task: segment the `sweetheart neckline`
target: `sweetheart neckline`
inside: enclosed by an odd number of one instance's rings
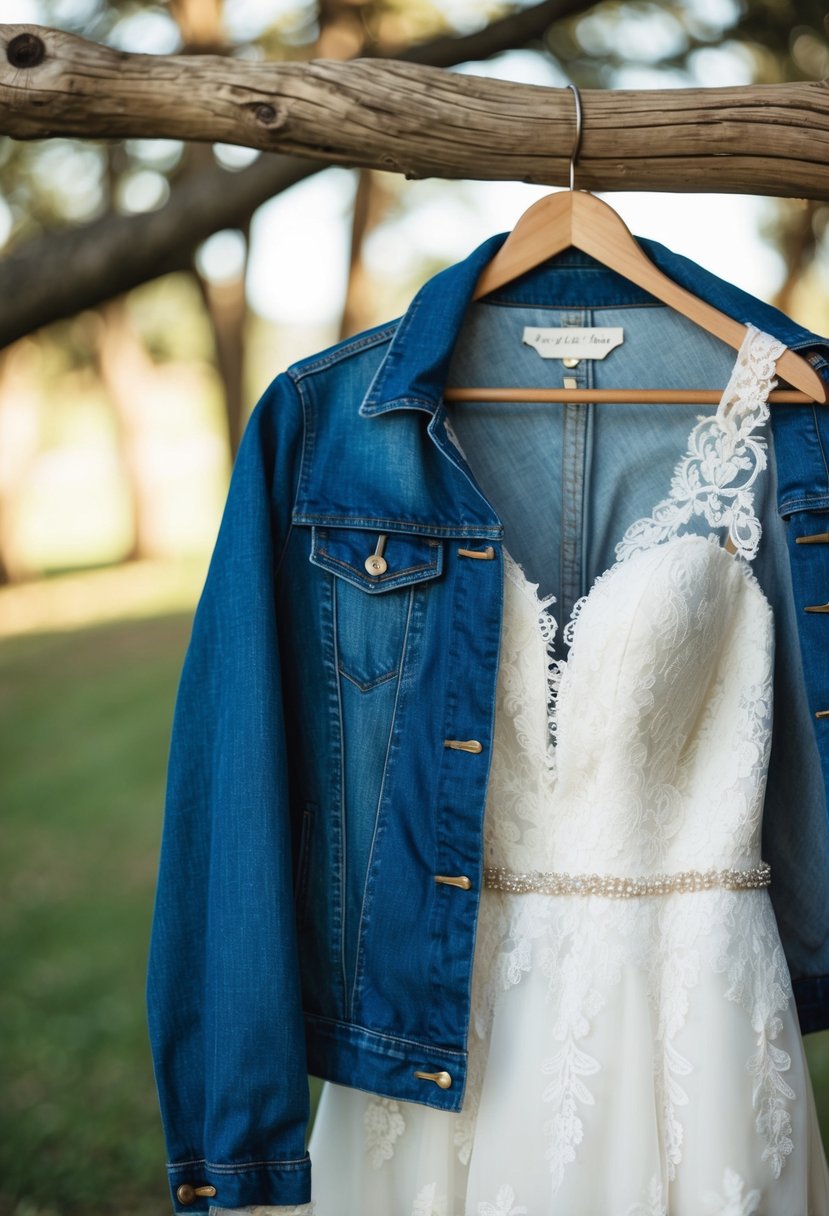
[[[557,733],[559,698],[562,679],[571,667],[576,640],[576,630],[584,608],[599,586],[609,581],[624,566],[628,566],[639,557],[656,552],[663,556],[672,545],[687,542],[700,542],[724,555],[728,562],[739,570],[746,583],[756,594],[769,617],[773,620],[773,608],[748,561],[738,553],[732,554],[712,536],[704,536],[698,533],[684,533],[630,552],[618,559],[594,579],[587,592],[576,600],[569,616],[563,627],[555,614],[549,611],[550,605],[557,602],[556,595],[538,596],[538,584],[530,581],[520,564],[503,543],[504,572],[522,596],[535,610],[535,632],[541,646],[547,705],[547,724],[545,754],[547,768],[553,788],[557,780]],[[553,654],[553,643],[560,633],[570,632],[568,653],[560,658]],[[545,630],[544,616],[550,624]]]
[[[570,645],[571,652],[578,620],[585,606],[599,585],[603,584],[623,566],[627,566],[639,556],[653,552],[664,553],[671,545],[681,542],[701,542],[724,554],[729,563],[737,566],[750,586],[754,588],[768,612],[772,614],[771,604],[750,565],[740,554],[732,554],[714,538],[697,533],[686,533],[674,536],[634,551],[618,559],[594,578],[586,593],[576,599],[566,620],[563,625],[557,614],[549,612],[550,605],[559,603],[556,594],[541,597],[538,593],[539,584],[530,580],[520,563],[513,557],[506,544],[502,544],[505,576],[515,575],[513,582],[526,596],[538,613],[545,612],[552,624],[551,640],[570,631],[572,635]],[[566,657],[555,662],[566,663]]]

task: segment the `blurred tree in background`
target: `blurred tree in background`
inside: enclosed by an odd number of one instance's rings
[[[467,250],[456,247],[482,195],[475,182],[408,183],[393,174],[339,169],[234,147],[158,140],[18,142],[0,139],[0,250],[15,287],[0,292],[0,578],[10,584],[0,595],[0,765],[4,826],[0,881],[9,897],[0,910],[0,1008],[5,1100],[0,1112],[0,1216],[94,1216],[114,1208],[139,1216],[168,1211],[160,1128],[144,1027],[144,968],[159,836],[164,761],[173,697],[193,604],[223,502],[229,468],[249,408],[272,376],[294,358],[400,313],[423,279]],[[813,0],[678,0],[667,3],[567,0],[513,6],[484,0],[328,0],[307,4],[289,0],[31,0],[25,15],[3,12],[3,20],[32,20],[129,51],[224,55],[265,60],[386,56],[544,84],[636,89],[814,80],[829,76],[825,9]],[[332,209],[302,218],[326,249],[329,225],[346,225],[350,247],[343,279],[334,265],[319,298],[338,292],[333,308],[319,320],[291,319],[275,324],[251,302],[257,220],[270,199],[319,174],[336,185]],[[804,323],[826,333],[825,276],[827,204],[769,199],[764,236],[784,265],[776,303]],[[825,1136],[829,1129],[829,1048],[823,1035],[809,1037]],[[415,208],[447,236],[442,244],[418,245]],[[72,568],[89,572],[37,580]],[[273,275],[290,275],[277,256]]]

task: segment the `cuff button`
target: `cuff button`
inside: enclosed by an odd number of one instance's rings
[[[198,1197],[207,1197],[211,1198],[216,1196],[216,1188],[211,1185],[204,1185],[194,1186],[191,1184],[181,1184],[176,1191],[176,1196],[179,1202],[186,1205],[191,1204]]]

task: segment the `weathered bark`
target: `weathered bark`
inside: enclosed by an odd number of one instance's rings
[[[393,170],[412,178],[437,177],[565,183],[573,137],[573,102],[570,92],[451,73],[398,61],[375,59],[264,64],[213,56],[150,56],[119,52],[61,32],[34,26],[6,25],[0,31],[6,62],[0,69],[0,130],[21,139],[60,135],[90,138],[159,137],[228,142],[340,164]],[[583,188],[707,191],[829,198],[829,92],[824,81],[769,86],[646,91],[584,91],[584,129],[577,182]]]

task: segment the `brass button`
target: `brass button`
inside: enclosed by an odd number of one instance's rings
[[[482,752],[483,748],[481,743],[476,740],[465,740],[445,739],[444,746],[451,749],[460,750],[476,754]]]
[[[448,1072],[442,1071],[433,1073],[422,1071],[415,1071],[414,1076],[419,1079],[429,1080],[435,1082],[441,1089],[447,1089],[451,1087],[452,1083],[452,1077]]]
[[[578,367],[580,362],[579,358],[567,357],[562,359],[562,363],[565,368],[572,369]]]
[[[197,1197],[206,1197],[210,1198],[215,1197],[217,1192],[214,1186],[207,1184],[200,1185],[195,1187],[191,1184],[181,1184],[176,1191],[176,1198],[183,1204],[188,1205],[194,1201]]]
[[[453,886],[466,890],[470,889],[472,885],[471,881],[468,876],[464,875],[455,876],[439,875],[435,875],[434,880],[436,883]]]
[[[374,552],[366,560],[364,564],[366,570],[373,575],[379,575],[384,573],[387,569],[387,563],[383,556],[386,544],[388,534],[379,534],[377,543]]]

